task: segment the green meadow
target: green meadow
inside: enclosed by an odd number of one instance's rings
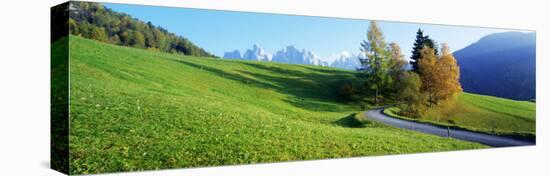
[[[111,45],[74,36],[70,37],[70,173],[75,174],[211,166],[349,157],[487,148],[483,145],[404,130],[369,121],[367,117],[356,115],[362,109],[356,104],[338,100],[334,93],[343,82],[355,80],[354,72],[326,67],[192,57]],[[456,123],[468,125],[487,121],[482,118],[491,113],[508,114],[501,118],[512,121],[499,123],[513,123],[527,121],[523,124],[506,126],[511,130],[530,131],[528,123],[534,123],[534,105],[518,103],[526,111],[519,111],[502,109],[501,101],[489,101],[492,97],[481,100],[467,94],[460,100],[470,103],[463,106],[473,110],[463,112],[464,117],[474,114],[476,119],[455,119]],[[61,46],[54,44],[54,49]]]

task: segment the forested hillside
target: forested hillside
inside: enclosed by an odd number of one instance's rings
[[[86,2],[70,2],[69,8],[70,14],[70,18],[68,24],[71,34],[104,42],[113,44],[166,52],[195,56],[206,57],[216,57],[203,49],[195,45],[188,39],[169,32],[165,29],[159,26],[155,26],[150,22],[144,22],[123,13],[116,12],[98,3]]]

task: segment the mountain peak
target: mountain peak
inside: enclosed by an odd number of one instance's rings
[[[253,50],[256,50],[261,49],[258,44],[253,44]]]
[[[279,50],[272,55],[264,51],[258,44],[254,44],[251,49],[247,49],[245,53],[241,56],[240,52],[236,50],[229,52],[225,52],[223,58],[250,60],[285,63],[292,64],[319,65],[320,66],[327,66],[352,70],[354,70],[360,65],[357,58],[361,53],[356,54],[352,54],[345,51],[340,54],[333,62],[329,62],[321,60],[319,56],[312,51],[308,50],[304,48],[300,50],[294,45],[288,45]]]
[[[271,59],[269,55],[260,47],[256,44],[254,44],[252,50],[248,49],[244,54],[242,58],[242,59],[247,60],[265,61],[270,61]]]
[[[336,68],[340,68],[344,69],[353,70],[357,69],[360,65],[359,59],[358,58],[361,54],[362,53],[353,54],[346,51],[345,51],[340,54],[336,55],[333,55],[333,59],[335,57],[334,61],[330,64],[330,66]]]
[[[311,51],[306,50],[305,48],[300,51],[293,45],[289,45],[284,48],[276,52],[273,56],[272,61],[275,62],[285,63],[296,64],[319,65],[328,65],[328,63],[322,61]]]
[[[241,53],[239,51],[235,49],[234,51],[230,52],[226,52],[224,53],[223,58],[230,59],[242,59]]]
[[[536,34],[533,32],[504,32],[500,33],[496,33],[490,34],[480,38],[477,42],[471,44],[453,53],[457,55],[467,56],[470,57],[470,54],[479,54],[496,52],[501,51],[508,50],[521,47],[531,46],[536,44]]]

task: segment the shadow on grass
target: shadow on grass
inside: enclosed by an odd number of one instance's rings
[[[355,118],[356,114],[356,112],[345,117],[333,122],[335,124],[343,127],[352,128],[360,128],[365,127],[365,124],[357,119]]]
[[[346,75],[355,74],[355,72],[351,71],[338,70],[332,69],[334,68],[327,69],[323,69],[311,67],[306,66],[302,65],[299,65],[302,67],[309,70],[323,73],[332,74],[337,74]]]
[[[172,60],[178,63],[184,64],[195,68],[210,72],[224,78],[240,82],[249,86],[255,86],[261,88],[274,90],[283,94],[291,96],[284,101],[296,107],[319,112],[338,111],[342,110],[342,103],[346,103],[340,100],[336,93],[342,84],[354,78],[353,72],[348,72],[336,70],[332,73],[329,69],[326,73],[310,72],[304,72],[299,70],[287,69],[277,66],[273,66],[251,63],[241,63],[254,68],[266,71],[269,73],[254,72],[246,70],[233,70],[239,73],[233,73],[210,66],[199,64],[184,60]],[[312,70],[313,68],[304,67]]]
[[[240,74],[230,73],[223,70],[208,66],[198,64],[183,60],[172,60],[178,63],[184,64],[192,67],[210,72],[224,78],[229,79],[240,82],[244,84],[253,85],[258,87],[267,88],[276,88],[275,85],[248,78],[241,75]]]
[[[333,122],[332,123],[339,126],[347,128],[388,128],[388,126],[382,123],[371,120],[369,120],[369,118],[365,116],[364,112],[358,112],[361,114],[354,113]]]

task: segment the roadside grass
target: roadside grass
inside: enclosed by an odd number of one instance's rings
[[[384,109],[384,113],[391,116],[399,118],[433,124],[443,126],[449,126],[455,128],[464,129],[492,134],[522,138],[534,140],[536,128],[536,104],[529,101],[519,101],[502,98],[466,93],[462,93],[454,103],[445,104],[431,109],[427,111],[426,115],[421,118],[415,118],[405,117],[398,114],[399,108],[393,107]]]
[[[358,123],[348,117],[361,109],[354,103],[343,102],[337,99],[334,92],[342,81],[354,80],[354,72],[323,67],[207,58],[191,57],[110,45],[70,35],[70,174],[83,174],[125,171],[196,167],[335,158],[487,148],[479,144],[403,130],[370,122],[353,127]]]

